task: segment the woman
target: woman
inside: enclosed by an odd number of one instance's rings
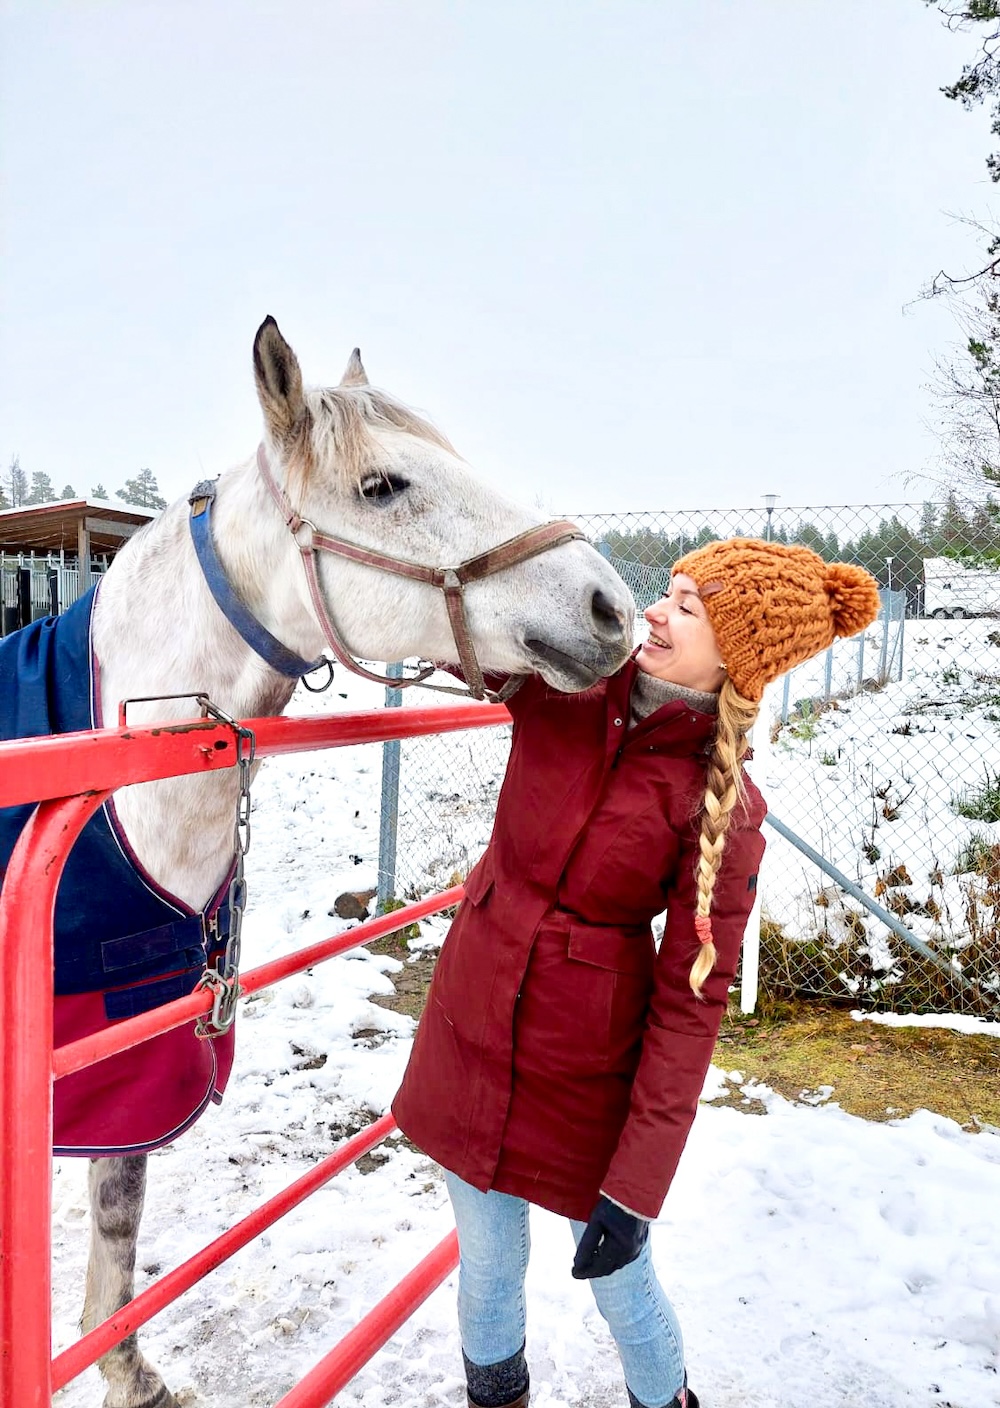
[[[534,676],[512,697],[513,743],[489,848],[466,882],[466,897],[445,941],[394,1112],[402,1131],[444,1167],[460,1242],[459,1316],[470,1408],[526,1407],[529,1377],[524,1357],[528,1206],[533,1203],[570,1218],[577,1247],[572,1274],[591,1279],[595,1299],[615,1338],[633,1408],[698,1408],[687,1386],[680,1328],[652,1268],[648,1232],[667,1193],[690,1129],[736,968],[762,853],[765,804],[741,765],[765,685],[793,665],[866,626],[879,611],[878,586],[860,567],[826,563],[808,549],[736,538],[695,549],[674,566],[669,593],[645,612],[649,638],[620,673],[580,695],[555,694]],[[649,922],[666,908],[666,927],[657,952]]]

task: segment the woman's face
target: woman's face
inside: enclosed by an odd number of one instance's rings
[[[725,677],[716,638],[694,580],[685,574],[679,572],[673,576],[669,593],[643,612],[650,629],[648,638],[635,657],[640,668],[659,679],[701,692],[718,692]]]

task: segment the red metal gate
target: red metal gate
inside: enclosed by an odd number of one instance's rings
[[[89,818],[116,788],[133,783],[235,766],[234,731],[212,719],[184,723],[78,733],[0,744],[0,807],[38,801],[10,860],[0,897],[0,1404],[16,1408],[48,1408],[53,1393],[393,1130],[395,1122],[386,1114],[138,1297],[52,1361],[50,1354],[52,1081],[189,1021],[212,1006],[212,994],[196,993],[53,1051],[53,921],[56,891],[68,852]],[[269,718],[250,721],[259,757],[494,725],[510,720],[504,706],[486,704],[367,712],[306,719]],[[323,1408],[444,1279],[457,1262],[457,1239],[453,1231],[281,1400],[277,1408]],[[241,988],[248,994],[457,902],[463,892],[458,886],[241,975]]]

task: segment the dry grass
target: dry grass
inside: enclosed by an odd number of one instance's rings
[[[822,1086],[833,1086],[832,1100],[851,1113],[873,1121],[904,1117],[919,1108],[930,1109],[972,1130],[987,1125],[1000,1129],[1000,1039],[922,1027],[897,1028],[856,1021],[843,1009],[800,1002],[777,1003],[751,1019],[732,1011],[724,1021],[714,1062],[725,1069],[737,1069],[793,1101]],[[739,1095],[727,1102],[746,1109]]]

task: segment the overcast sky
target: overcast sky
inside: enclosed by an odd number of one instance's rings
[[[898,501],[922,496],[902,479],[934,458],[928,376],[957,331],[943,307],[910,303],[938,267],[970,267],[976,246],[953,215],[985,216],[994,193],[986,175],[987,115],[966,113],[938,93],[973,53],[974,39],[949,35],[919,0],[352,0],[157,0],[2,0],[0,91],[3,273],[0,457],[86,492],[99,481],[112,491],[147,466],[168,498],[253,453],[260,426],[250,356],[257,324],[274,314],[312,383],[337,382],[352,345],[360,344],[371,379],[432,416],[473,464],[521,498],[559,512],[752,505],[773,491],[783,505]]]

